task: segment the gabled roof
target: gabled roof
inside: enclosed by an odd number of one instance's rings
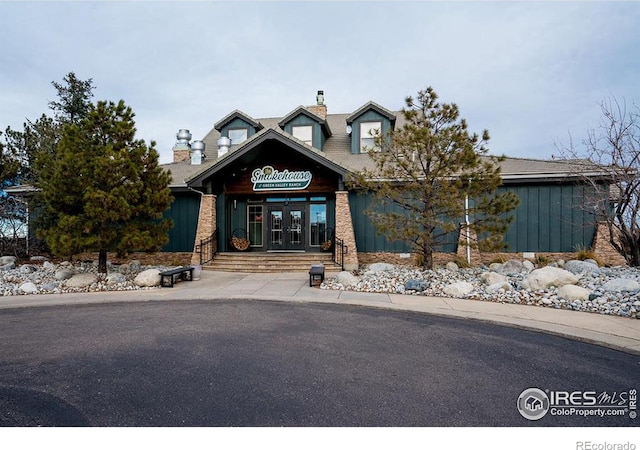
[[[271,140],[275,140],[284,144],[297,151],[312,160],[331,170],[344,176],[348,173],[348,170],[339,163],[329,158],[322,152],[308,145],[289,134],[277,128],[266,128],[252,136],[241,144],[234,150],[227,153],[221,157],[214,163],[200,170],[184,181],[191,186],[201,186],[203,180],[218,172],[231,164],[266,141]]]
[[[239,118],[248,123],[252,126],[257,129],[261,129],[262,125],[246,114],[241,111],[236,109],[215,124],[214,123],[214,128],[219,131],[227,124],[236,118]]]
[[[326,120],[312,112],[303,106],[299,106],[288,114],[282,119],[281,119],[278,124],[282,129],[290,121],[296,117],[300,115],[305,115],[320,124],[326,137],[331,136],[332,132]]]
[[[396,121],[396,116],[394,113],[387,109],[372,101],[369,101],[354,112],[346,118],[346,123],[350,125],[356,119],[369,110],[373,110],[377,112],[383,116],[389,119],[392,123]]]

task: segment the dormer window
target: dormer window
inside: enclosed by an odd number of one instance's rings
[[[245,128],[241,128],[239,129],[228,129],[228,137],[231,141],[231,145],[237,145],[241,143],[247,139],[248,135],[248,130]]]
[[[313,125],[305,125],[303,126],[292,126],[292,135],[296,138],[302,141],[309,146],[313,145]]]
[[[379,137],[381,135],[382,123],[378,121],[373,122],[360,122],[360,152],[379,151],[380,149],[379,145],[376,142],[376,137]]]

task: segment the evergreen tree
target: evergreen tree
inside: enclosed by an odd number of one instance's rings
[[[399,240],[411,243],[424,268],[433,268],[433,253],[447,235],[457,230],[467,214],[473,219],[472,227],[478,238],[475,243],[483,251],[496,250],[504,246],[503,236],[511,219],[505,214],[516,207],[519,200],[513,193],[495,193],[501,183],[499,158],[488,156],[488,150],[485,146],[490,137],[486,129],[481,136],[469,133],[467,122],[459,117],[459,108],[454,104],[437,103],[438,95],[429,87],[418,92],[417,98],[408,97],[402,112],[407,122],[403,127],[392,131],[387,136],[375,135],[376,148],[368,151],[373,163],[371,169],[365,169],[351,179],[352,186],[372,193],[378,202],[366,212],[379,232],[391,240]],[[465,209],[465,198],[470,200]]]
[[[49,102],[49,107],[54,112],[57,122],[62,123],[79,123],[86,115],[90,108],[93,91],[95,87],[91,78],[87,80],[79,80],[76,76],[74,72],[70,72],[63,78],[64,84],[58,83],[54,81],[52,83],[57,92],[58,101],[53,101]]]
[[[106,273],[106,252],[117,252],[120,256],[131,251],[158,251],[168,240],[168,232],[172,225],[171,220],[162,220],[162,214],[170,205],[172,198],[169,188],[171,177],[159,167],[155,141],[148,146],[143,140],[135,139],[134,112],[121,101],[117,103],[102,101],[91,107],[85,117],[77,123],[68,123],[63,127],[55,155],[41,153],[37,160],[43,201],[48,213],[55,215],[56,220],[48,223],[37,231],[54,253],[68,256],[85,251],[99,251],[99,272]]]

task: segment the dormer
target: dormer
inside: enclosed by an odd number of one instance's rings
[[[386,135],[394,128],[396,117],[394,113],[386,109],[374,102],[370,101],[351,114],[346,120],[351,137],[351,153],[354,154],[364,153],[371,149],[376,150],[374,134]]]
[[[215,124],[214,128],[219,132],[221,137],[228,137],[231,141],[231,147],[240,144],[263,128],[262,125],[241,111],[235,110]]]
[[[300,106],[283,118],[278,124],[285,132],[291,134],[296,138],[317,149],[322,150],[325,142],[331,135],[331,131],[325,119],[308,110],[307,108]]]

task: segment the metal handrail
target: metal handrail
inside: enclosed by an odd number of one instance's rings
[[[200,265],[206,264],[212,260],[218,251],[218,229],[216,229],[210,237],[200,241],[200,244],[196,245],[196,251],[200,256]]]
[[[333,254],[333,262],[341,266],[341,268],[344,272],[344,256],[347,252],[348,248],[344,244],[344,240],[334,237]]]

